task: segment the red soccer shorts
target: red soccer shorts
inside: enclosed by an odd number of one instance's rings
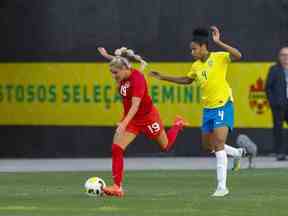
[[[164,128],[163,124],[161,120],[160,115],[158,111],[155,107],[153,107],[150,113],[143,116],[143,118],[132,119],[128,125],[126,129],[126,131],[130,132],[136,135],[140,134],[138,133],[142,133],[146,136],[151,139],[154,139],[159,136],[162,131]]]

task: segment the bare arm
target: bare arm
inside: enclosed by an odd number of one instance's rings
[[[220,33],[219,29],[215,26],[212,26],[211,28],[212,32],[212,36],[215,43],[217,45],[224,50],[230,53],[232,60],[239,60],[243,57],[242,56],[241,52],[237,49],[227,44],[222,41],[221,41],[220,37]]]
[[[126,116],[122,122],[126,124],[128,124],[130,122],[137,112],[139,108],[141,102],[141,98],[139,97],[132,97],[132,104],[130,109]]]
[[[105,58],[110,61],[114,58],[116,57],[114,56],[109,54],[105,48],[103,47],[99,47],[97,48],[100,54]]]
[[[125,117],[122,121],[118,126],[117,131],[116,129],[116,133],[120,134],[124,132],[126,128],[129,123],[133,118],[137,112],[138,110],[142,99],[139,97],[132,97],[132,104],[130,109]]]
[[[156,78],[156,79],[165,81],[174,83],[179,84],[187,85],[192,83],[195,80],[191,78],[186,76],[181,76],[183,77],[179,76],[178,77],[172,76],[162,75],[161,73],[154,71],[152,71],[148,74],[152,77]]]

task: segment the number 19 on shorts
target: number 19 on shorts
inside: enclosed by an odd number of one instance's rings
[[[155,122],[152,124],[147,126],[149,130],[152,134],[156,133],[160,131],[160,124],[156,122]]]

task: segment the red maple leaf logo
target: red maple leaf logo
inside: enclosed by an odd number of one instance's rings
[[[250,91],[255,92],[261,92],[265,90],[264,83],[264,82],[260,77],[256,82],[256,84],[252,84],[250,87]]]

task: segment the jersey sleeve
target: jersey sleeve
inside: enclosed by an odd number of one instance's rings
[[[138,77],[135,77],[133,81],[132,92],[132,97],[138,97],[142,98],[143,97],[145,93],[146,83],[145,78],[141,76],[136,76]]]

